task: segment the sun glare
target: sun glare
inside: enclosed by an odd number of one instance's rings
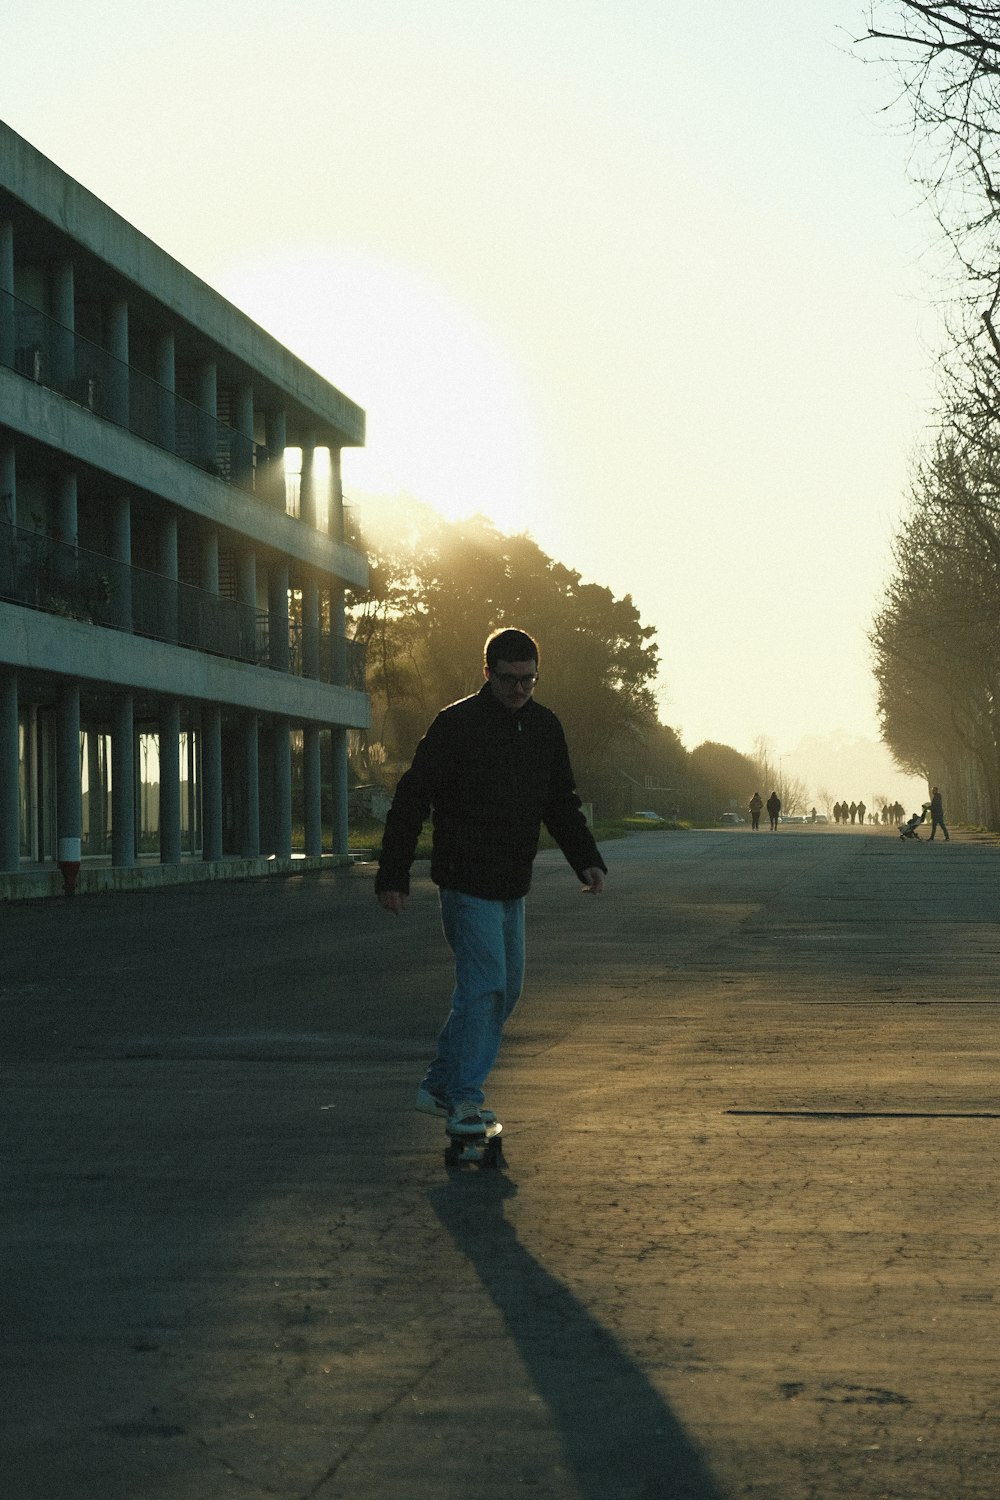
[[[367,446],[343,451],[343,486],[348,497],[410,493],[452,520],[482,512],[504,531],[525,530],[540,506],[540,464],[530,379],[500,333],[418,273],[360,256],[303,255],[280,248],[267,263],[228,269],[225,292],[268,330],[303,357],[367,412]]]

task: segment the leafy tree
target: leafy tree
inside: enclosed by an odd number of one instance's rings
[[[676,806],[684,817],[714,822],[733,798],[743,808],[759,778],[752,760],[726,746],[706,744],[689,754],[672,728],[658,721],[653,686],[660,661],[653,628],[644,625],[631,596],[620,597],[546,555],[529,535],[504,535],[485,517],[448,523],[429,507],[408,499],[370,502],[360,507],[362,538],[370,559],[370,587],[347,598],[353,633],[367,648],[368,689],[372,700],[372,731],[355,737],[352,762],[359,778],[393,787],[433,715],[443,705],[476,690],[482,679],[482,646],[490,630],[512,625],[529,631],[540,643],[539,699],[555,710],[564,724],[582,794],[607,815],[649,805],[668,813]]]
[[[689,765],[692,805],[698,808],[697,816],[704,821],[713,821],[734,802],[744,815],[752,793],[757,787],[757,770],[751,759],[729,746],[707,740],[689,753]]]
[[[942,440],[930,460],[921,467],[915,479],[911,510],[895,543],[895,569],[871,632],[882,735],[904,770],[947,785],[955,814],[1000,828],[1000,466],[997,447],[964,445],[953,436]]]
[[[914,123],[917,168],[953,254],[957,274],[951,347],[942,354],[944,413],[941,439],[916,475],[910,512],[896,541],[894,574],[871,632],[883,736],[903,768],[947,785],[952,811],[1000,828],[1000,681],[997,674],[1000,610],[1000,518],[997,501],[1000,472],[1000,129],[1000,6],[988,3],[942,3],[938,0],[876,0],[870,11],[868,36],[898,69]]]
[[[357,748],[360,773],[393,782],[410,758],[421,733],[437,708],[474,690],[482,679],[482,645],[490,630],[513,625],[526,629],[540,641],[540,698],[557,712],[565,725],[579,780],[587,795],[610,809],[625,795],[621,763],[633,760],[658,730],[652,684],[659,665],[654,629],[643,625],[631,597],[616,599],[607,587],[584,582],[579,574],[548,557],[528,535],[505,536],[483,517],[451,524],[415,502],[401,501],[364,506],[362,527],[372,566],[369,591],[348,599],[355,637],[367,645],[369,690],[373,701],[373,730]]]

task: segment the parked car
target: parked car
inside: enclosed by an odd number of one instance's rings
[[[640,810],[632,813],[625,818],[626,824],[631,823],[641,824],[645,826],[666,826],[666,819],[652,810]]]
[[[726,812],[721,815],[719,820],[721,824],[730,825],[743,825],[746,820],[741,816],[734,812]]]

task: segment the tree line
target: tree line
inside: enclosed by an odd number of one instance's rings
[[[355,782],[393,789],[430,720],[441,707],[476,690],[482,681],[482,644],[492,629],[511,626],[527,629],[540,643],[538,698],[558,714],[565,728],[581,795],[605,818],[647,808],[693,821],[714,821],[734,803],[743,809],[762,774],[757,760],[728,746],[707,742],[688,752],[675,730],[659,720],[655,684],[661,661],[655,628],[644,624],[630,595],[619,597],[548,556],[528,534],[505,535],[485,517],[450,522],[421,501],[371,500],[358,506],[362,543],[370,559],[369,589],[348,595],[349,628],[366,649],[367,685],[372,704],[372,729],[352,736],[351,765]]]
[[[1000,337],[996,325],[1000,300],[1000,5],[932,3],[921,0],[885,0],[871,9],[868,37],[899,72],[915,135],[918,172],[952,255],[954,271],[946,345],[940,354],[941,398],[935,439],[914,466],[908,510],[895,540],[893,570],[870,632],[883,738],[903,768],[945,788],[951,815],[1000,830]]]

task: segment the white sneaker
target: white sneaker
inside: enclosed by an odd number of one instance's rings
[[[418,1089],[415,1106],[418,1111],[444,1118],[449,1116],[449,1107],[444,1095],[428,1089],[425,1084],[421,1084]],[[493,1124],[496,1120],[496,1113],[484,1106],[480,1106],[478,1112],[481,1120],[486,1124]]]
[[[459,1100],[452,1108],[449,1114],[446,1128],[449,1135],[482,1135],[488,1124],[479,1107],[473,1100]]]

